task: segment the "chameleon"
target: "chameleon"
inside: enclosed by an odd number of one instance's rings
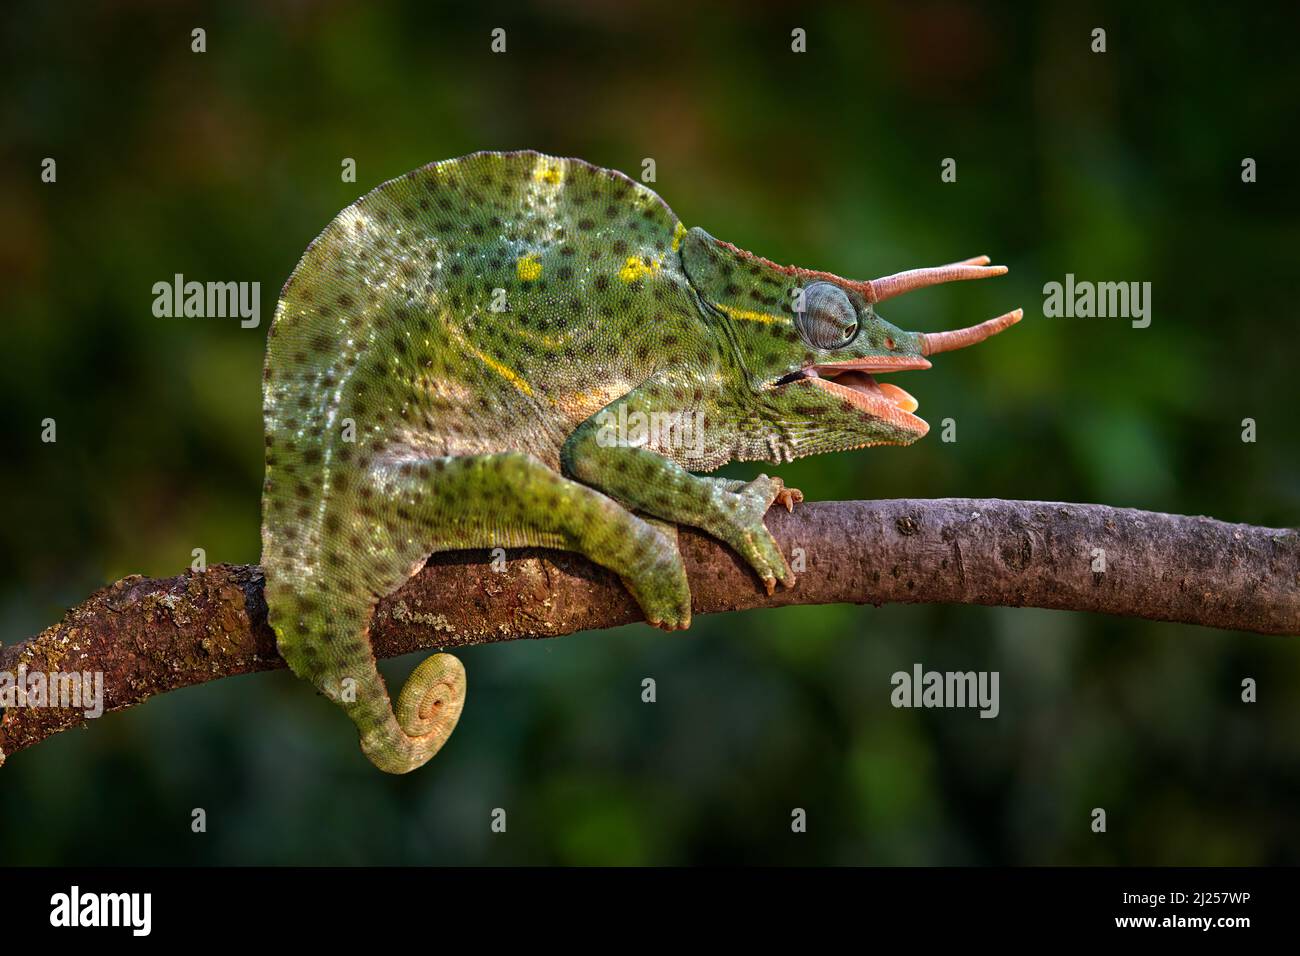
[[[675,530],[681,524],[700,529],[737,551],[770,592],[796,584],[791,568],[763,520],[774,503],[793,509],[803,494],[765,473],[747,482],[706,475],[731,460],[785,463],[804,456],[882,445],[909,445],[929,431],[911,394],[875,375],[930,367],[928,356],[977,343],[1019,321],[1020,309],[961,330],[919,334],[892,326],[875,309],[892,296],[939,283],[1005,274],[985,256],[864,281],[774,263],[682,223],[651,188],[617,171],[533,151],[481,152],[424,166],[379,186],[340,212],[308,247],[283,288],[269,329],[263,380],[265,439],[262,542],[268,616],[279,650],[293,672],[347,712],[369,761],[390,774],[417,769],[439,751],[459,720],[467,689],[464,668],[452,654],[434,654],[415,667],[393,704],[369,643],[373,609],[441,550],[533,547],[569,549],[618,574],[652,625],[673,631],[690,626],[691,596]]]

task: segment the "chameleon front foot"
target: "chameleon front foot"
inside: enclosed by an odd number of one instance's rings
[[[797,489],[786,487],[782,479],[762,474],[733,492],[740,503],[727,510],[725,526],[716,531],[717,536],[724,540],[748,562],[761,579],[768,594],[774,594],[778,581],[787,588],[795,586],[796,578],[787,561],[763,520],[766,513],[774,503],[780,503],[792,512],[794,504],[803,500],[803,493]]]

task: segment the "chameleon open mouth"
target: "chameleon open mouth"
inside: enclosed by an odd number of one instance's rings
[[[921,357],[876,357],[876,358],[810,366],[802,370],[796,377],[833,394],[873,417],[888,421],[908,431],[923,435],[928,431],[930,425],[914,414],[919,403],[909,392],[889,382],[878,382],[874,376],[886,372],[929,368],[931,363]]]

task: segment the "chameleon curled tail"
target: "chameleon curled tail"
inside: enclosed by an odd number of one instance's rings
[[[373,602],[353,602],[341,608],[336,600],[326,605],[318,597],[281,587],[278,576],[268,569],[267,589],[271,623],[280,650],[294,673],[314,684],[326,696],[342,707],[358,728],[362,752],[379,768],[392,774],[407,773],[422,766],[438,752],[454,730],[463,708],[467,687],[464,667],[456,657],[445,653],[433,654],[418,665],[404,684],[394,708],[370,646],[367,626]]]
[[[405,773],[420,767],[437,753],[452,733],[459,719],[466,693],[465,671],[459,659],[449,654],[439,653],[429,657],[419,664],[406,681],[399,695],[395,711],[380,694],[370,695],[380,706],[367,706],[365,716],[348,710],[361,731],[361,746],[368,758],[379,768],[391,773]],[[374,717],[368,729],[365,720]]]

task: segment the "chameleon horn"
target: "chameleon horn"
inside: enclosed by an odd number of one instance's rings
[[[966,260],[941,266],[915,269],[876,279],[862,284],[867,298],[874,304],[913,290],[954,281],[978,279],[1002,275],[1008,271],[1005,265],[988,265],[988,256],[981,256]]]
[[[978,343],[1008,328],[1021,320],[1024,311],[1016,309],[1003,315],[964,329],[920,334],[922,354],[926,356],[963,348]]]

